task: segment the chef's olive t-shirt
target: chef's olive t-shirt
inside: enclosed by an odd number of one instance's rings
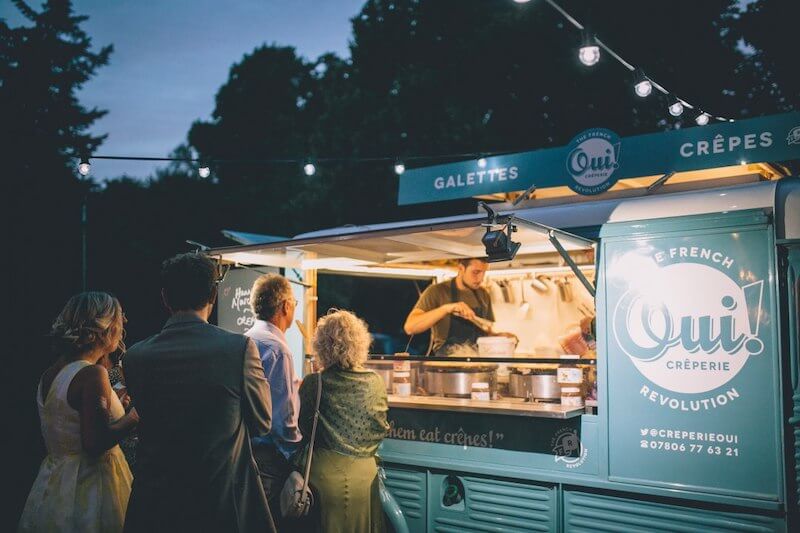
[[[451,280],[435,284],[427,287],[420,296],[415,308],[425,312],[430,311],[445,304],[451,303]],[[479,292],[484,305],[488,305],[488,316],[483,317],[491,321],[495,321],[489,293],[486,289],[481,287],[475,291],[470,289],[462,290],[456,290],[458,301],[462,301],[474,310],[478,309],[481,305],[474,292]],[[432,326],[431,333],[433,340],[432,353],[439,349],[446,342],[446,335],[450,328],[451,315],[449,314]]]

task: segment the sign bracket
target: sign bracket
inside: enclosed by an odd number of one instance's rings
[[[665,185],[668,180],[673,177],[676,172],[673,169],[659,178],[654,182],[647,187],[647,194],[653,194],[664,185]]]

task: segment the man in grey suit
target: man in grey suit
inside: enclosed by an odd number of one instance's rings
[[[129,394],[135,403],[140,417],[136,472],[125,523],[125,531],[146,533],[191,531],[204,532],[269,532],[275,529],[251,449],[250,438],[268,435],[271,424],[271,406],[270,393],[255,344],[245,336],[228,332],[207,323],[215,301],[218,272],[215,262],[200,254],[183,254],[164,261],[161,274],[162,298],[171,315],[161,332],[133,346],[124,357],[124,370]]]

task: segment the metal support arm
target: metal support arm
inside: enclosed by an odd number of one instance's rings
[[[594,299],[596,292],[594,287],[585,276],[571,257],[561,244],[555,235],[555,232],[551,230],[547,233],[548,238],[559,254]]]

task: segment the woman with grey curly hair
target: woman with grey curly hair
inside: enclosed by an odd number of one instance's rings
[[[388,406],[385,385],[378,375],[364,368],[371,339],[365,322],[349,311],[334,311],[320,319],[313,340],[313,347],[324,368],[322,372],[306,376],[299,390],[301,403],[299,424],[305,440],[311,435],[317,391],[321,379],[322,393],[309,482],[318,494],[322,524],[325,532],[372,533],[385,531],[384,518],[378,490],[379,485],[375,455],[389,428],[387,417]],[[299,457],[303,459],[307,456],[300,452]]]
[[[19,531],[111,532],[122,531],[133,476],[117,443],[139,423],[135,408],[127,413],[111,387],[107,371],[99,362],[110,353],[123,348],[124,316],[118,299],[104,292],[87,292],[71,297],[53,324],[50,334],[58,359],[41,377],[36,396],[42,431],[48,454],[42,463],[27,500],[19,525]]]

